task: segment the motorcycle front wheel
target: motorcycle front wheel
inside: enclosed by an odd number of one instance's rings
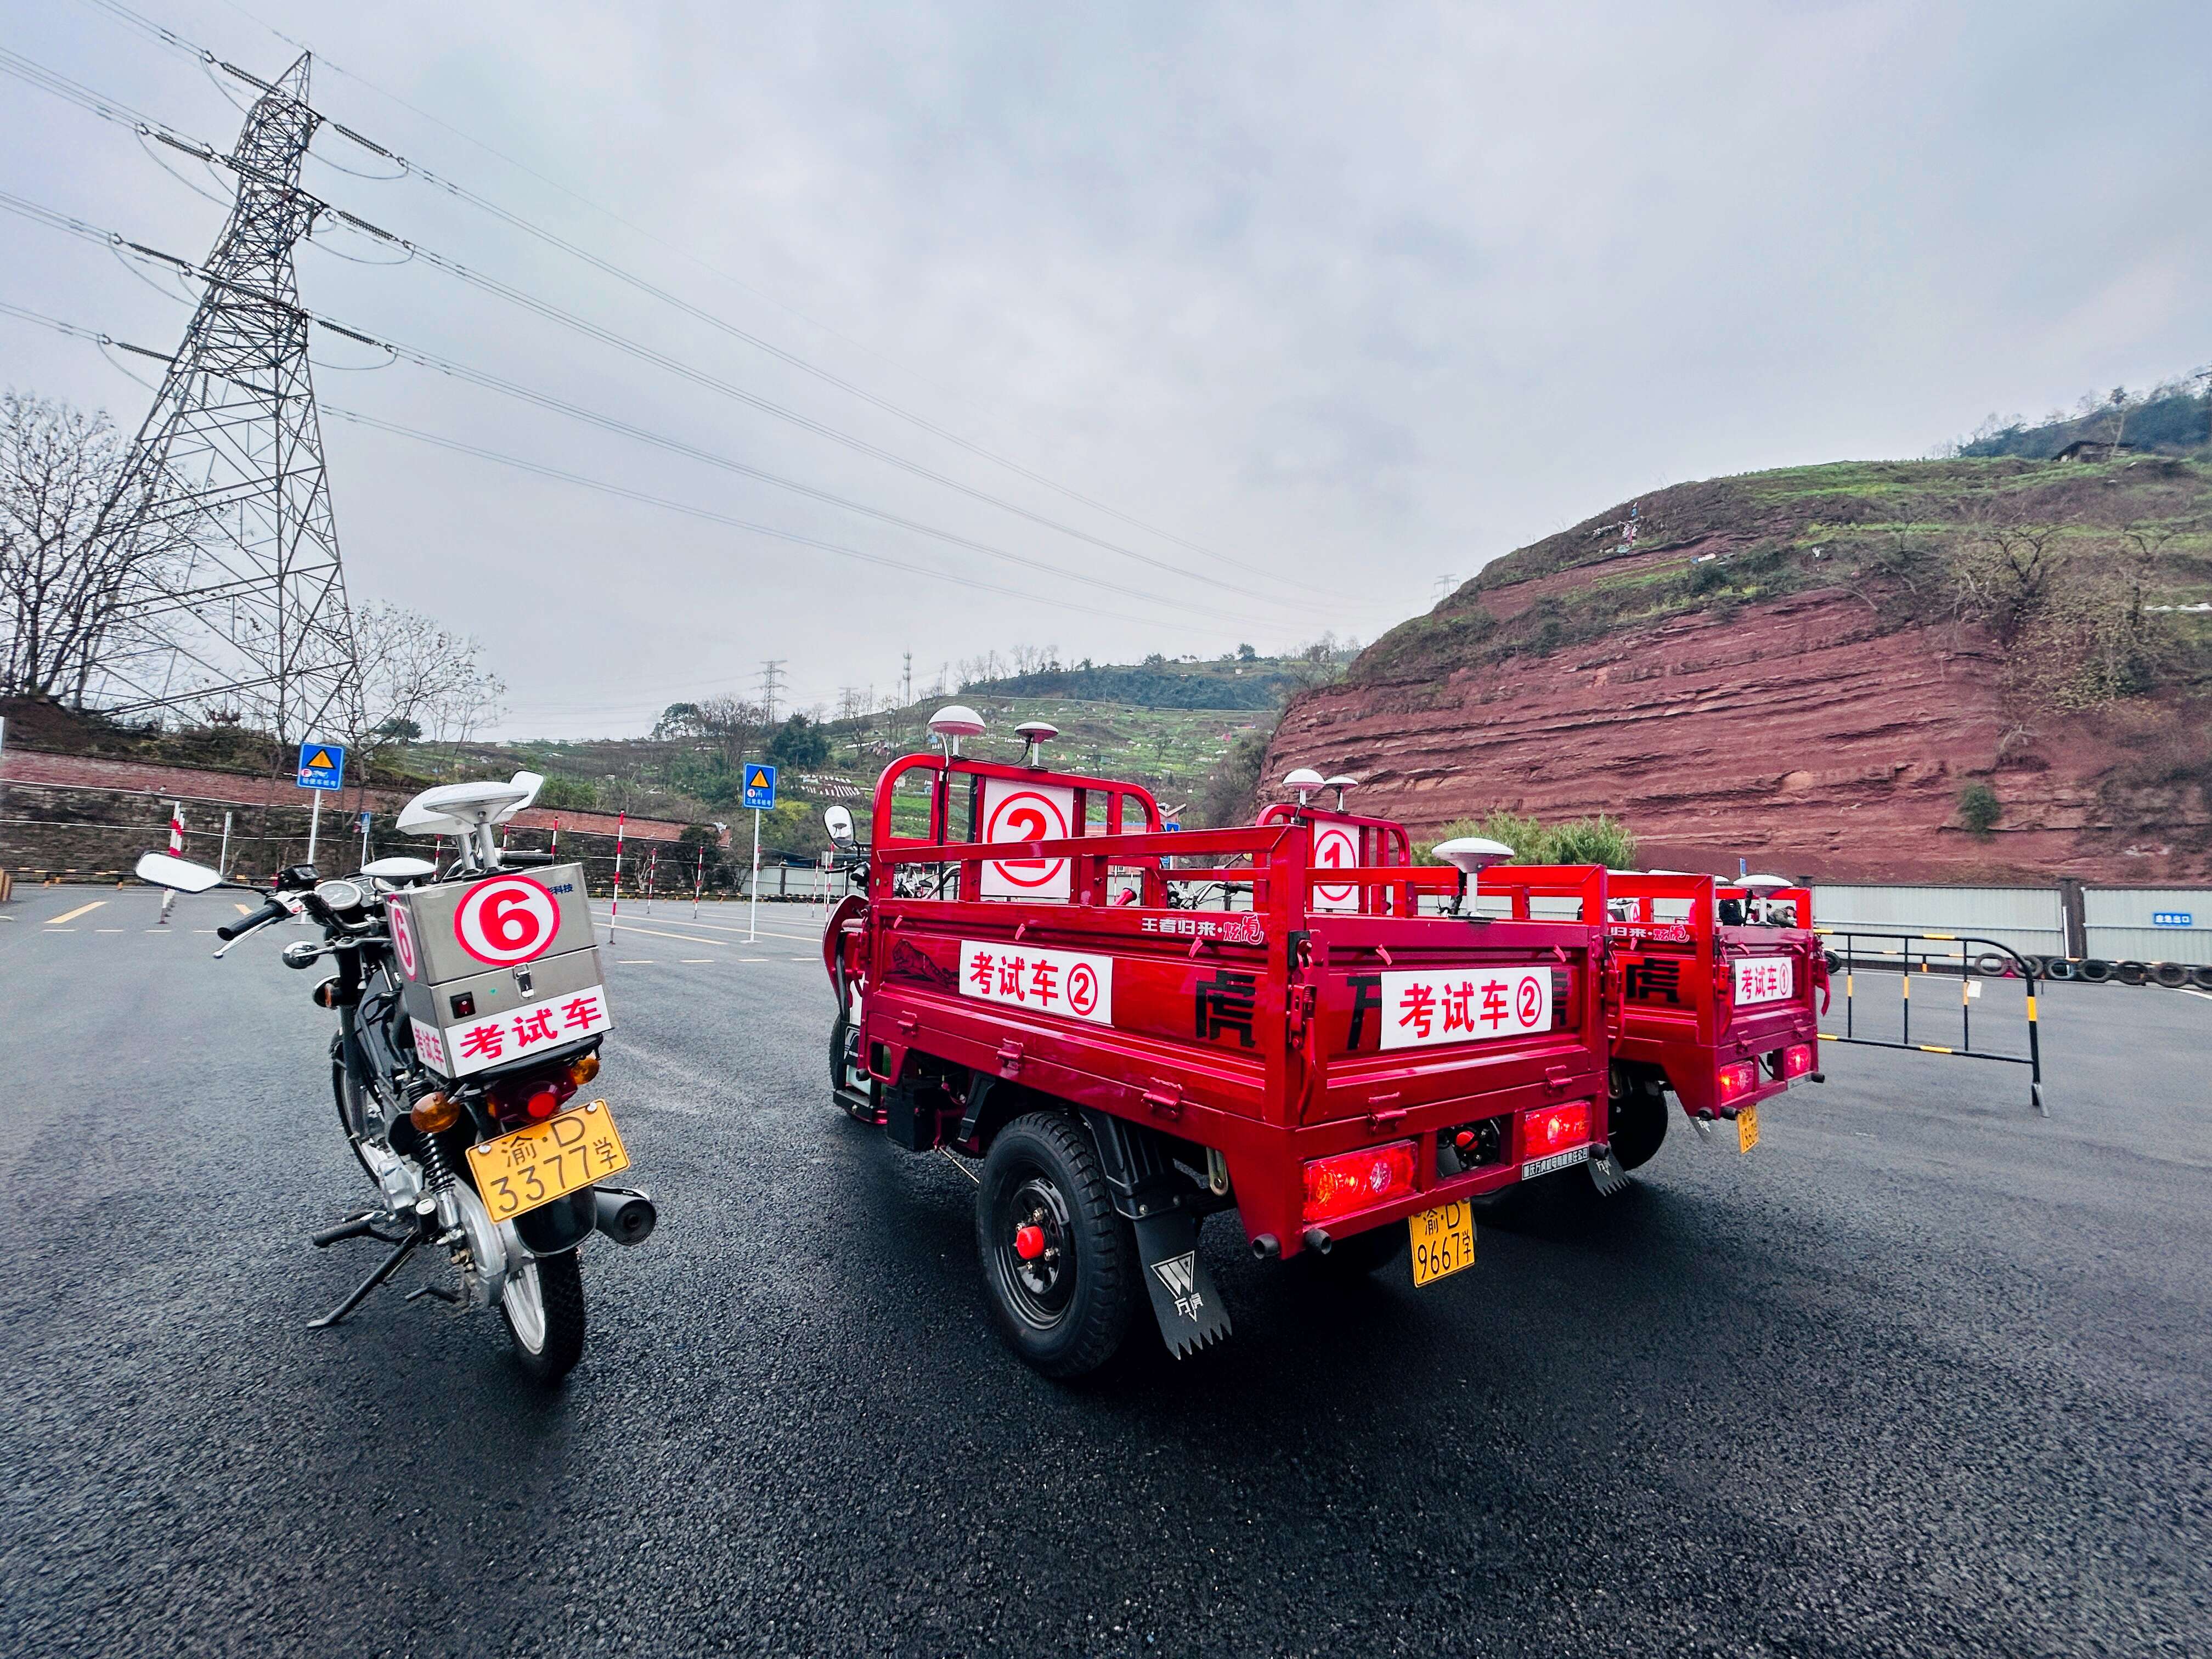
[[[524,1370],[539,1385],[555,1383],[577,1364],[584,1346],[586,1313],[578,1250],[571,1249],[556,1255],[526,1258],[508,1273],[501,1295],[501,1315]]]

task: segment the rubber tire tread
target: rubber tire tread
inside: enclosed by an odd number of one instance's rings
[[[1086,1375],[1108,1363],[1126,1342],[1142,1291],[1134,1229],[1115,1209],[1100,1159],[1087,1132],[1077,1121],[1059,1112],[1036,1112],[1017,1118],[999,1131],[987,1156],[976,1194],[976,1242],[987,1303],[1001,1338],[1027,1364],[1047,1377],[1066,1381]],[[988,1236],[994,1194],[1016,1156],[1025,1150],[1050,1177],[1067,1200],[1077,1249],[1078,1285],[1067,1320],[1050,1334],[1036,1332],[1006,1305],[994,1267],[994,1243]]]
[[[1638,1072],[1627,1079],[1630,1095],[1616,1108],[1609,1095],[1607,1104],[1607,1138],[1617,1162],[1624,1171],[1638,1169],[1655,1157],[1663,1145],[1671,1115],[1667,1104],[1664,1086],[1654,1077]],[[1615,1121],[1616,1113],[1627,1127]]]
[[[536,1258],[546,1325],[546,1341],[539,1353],[532,1354],[516,1340],[503,1304],[500,1309],[501,1325],[507,1328],[514,1352],[524,1372],[538,1385],[547,1388],[561,1381],[580,1360],[585,1343],[586,1315],[580,1272],[580,1251],[573,1249],[556,1255]]]

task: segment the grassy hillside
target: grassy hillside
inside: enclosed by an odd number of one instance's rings
[[[1877,618],[1899,627],[1946,619],[1972,624],[2003,597],[2004,565],[2033,544],[2036,580],[2050,592],[2088,576],[2133,585],[2145,607],[2194,605],[2212,599],[2212,455],[2123,457],[2106,463],[2038,461],[2013,457],[1813,465],[1672,486],[1498,559],[1430,612],[1390,630],[1352,665],[1352,680],[1405,682],[1514,658],[1537,659],[1625,630],[1653,628],[1689,612],[1717,614],[1813,588],[1842,588],[1861,595]],[[2154,678],[2158,684],[2203,684],[2212,617],[2180,610],[2150,610],[2166,650]]]

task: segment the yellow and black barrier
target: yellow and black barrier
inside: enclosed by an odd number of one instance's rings
[[[1815,927],[1814,932],[1828,942],[1832,975],[1840,969],[1844,984],[1842,1032],[1820,1032],[1820,1040],[2027,1066],[2030,1074],[2032,1103],[2038,1113],[2047,1116],[2041,1069],[2037,996],[2039,977],[2034,963],[2008,945],[1982,937],[1938,933],[1894,933]],[[1972,1047],[1972,1012],[1977,981],[2017,976],[2025,986],[2027,1054],[2018,1054]],[[1955,975],[1960,989],[1960,1041],[1955,1045],[1915,1042],[1911,1030],[1914,978],[1946,984]],[[1897,1041],[1861,1036],[1856,1031],[1856,981],[1860,971],[1895,972],[1899,978],[1900,1030]]]

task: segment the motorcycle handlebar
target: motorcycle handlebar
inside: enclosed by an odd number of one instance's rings
[[[233,924],[216,928],[217,938],[228,942],[262,925],[287,917],[290,913],[289,908],[280,900],[272,898],[265,902],[262,908]]]

